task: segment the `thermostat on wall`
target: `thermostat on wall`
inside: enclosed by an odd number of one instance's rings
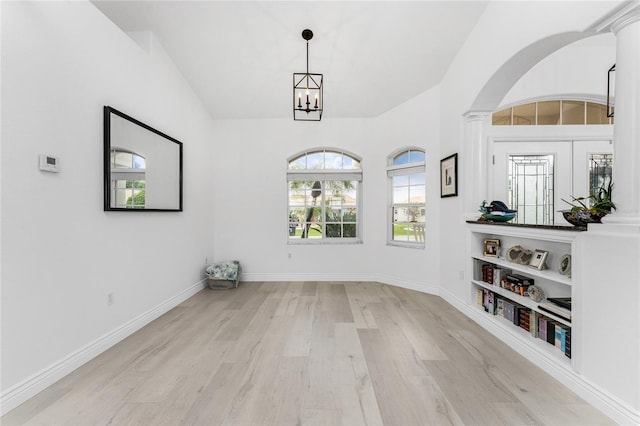
[[[44,154],[40,154],[39,159],[39,166],[40,170],[51,172],[60,172],[59,158],[54,156]]]

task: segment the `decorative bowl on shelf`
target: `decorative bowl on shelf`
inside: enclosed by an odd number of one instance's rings
[[[603,218],[608,213],[602,212],[579,211],[563,210],[562,213],[565,220],[575,226],[586,227],[590,223],[601,223],[602,216]]]
[[[488,213],[484,213],[483,212],[482,217],[487,220],[497,222],[506,222],[512,220],[516,215],[516,213],[508,213],[498,214]]]
[[[485,220],[497,222],[506,222],[512,220],[516,216],[517,212],[516,210],[509,209],[507,205],[504,202],[495,200],[488,204],[485,199],[482,203],[480,207],[480,212],[482,212],[482,219]]]

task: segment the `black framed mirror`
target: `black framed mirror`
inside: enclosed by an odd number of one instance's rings
[[[183,211],[182,169],[183,159],[183,143],[109,106],[104,106],[104,211]]]

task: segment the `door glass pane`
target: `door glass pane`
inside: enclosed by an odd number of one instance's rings
[[[611,182],[612,176],[612,170],[613,154],[589,154],[589,194],[596,194],[602,186],[606,187]]]
[[[508,160],[509,175],[507,180],[510,184],[508,191],[508,204],[511,209],[519,210],[514,223],[553,225],[554,211],[553,199],[554,155],[509,155]]]

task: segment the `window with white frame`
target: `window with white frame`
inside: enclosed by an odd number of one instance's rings
[[[311,150],[296,155],[288,160],[287,180],[288,186],[288,237],[290,242],[301,243],[357,242],[361,241],[360,230],[360,205],[362,178],[361,160],[353,154],[335,149],[328,148]]]
[[[387,175],[389,180],[390,194],[390,215],[388,236],[389,244],[417,247],[424,247],[425,241],[426,196],[425,183],[425,151],[419,148],[404,149],[393,154],[388,159]]]
[[[114,147],[111,151],[111,198],[114,202],[116,208],[129,208],[134,209],[145,208],[146,198],[146,159],[139,154],[126,150]]]

